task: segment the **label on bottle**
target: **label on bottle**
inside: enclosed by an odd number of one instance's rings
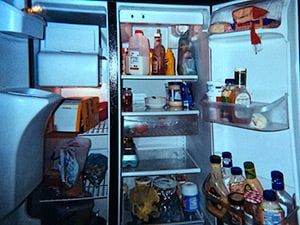
[[[190,212],[194,212],[198,210],[199,206],[199,198],[198,193],[197,195],[189,196],[183,195],[182,198],[184,207],[184,211]]]
[[[280,224],[280,223],[283,218],[283,214],[281,210],[277,210],[275,209],[273,210],[266,210],[262,212],[261,221],[261,223],[265,225],[269,225]]]
[[[227,212],[227,208],[222,205],[222,198],[221,196],[214,187],[210,187],[207,193],[207,209],[213,214],[219,217],[220,217],[224,216]],[[228,197],[223,197],[226,198]]]
[[[229,188],[230,192],[235,192],[244,193],[245,182],[243,181],[239,181],[241,182],[235,182],[229,183]]]
[[[138,55],[139,52],[137,51],[131,51],[131,55],[126,57],[128,57],[128,60],[126,60],[128,63],[128,70],[129,74],[138,75],[147,75],[149,72],[149,57],[141,56]]]

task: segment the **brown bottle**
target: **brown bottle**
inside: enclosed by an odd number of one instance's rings
[[[210,168],[211,170],[210,175],[206,180],[204,184],[204,188],[206,196],[207,201],[206,202],[206,206],[209,212],[211,213],[215,216],[219,218],[226,216],[227,212],[228,205],[228,201],[227,196],[229,193],[224,183],[222,178],[221,167],[221,157],[216,155],[211,155],[210,158]]]
[[[249,161],[245,161],[247,162],[244,162],[244,166],[246,179],[246,183],[245,187],[244,192],[246,192],[250,190],[256,191],[262,193],[263,193],[263,188],[259,180],[257,179],[256,175],[255,166],[254,168],[254,163]]]
[[[163,45],[161,43],[161,33],[160,29],[157,29],[157,31],[154,37],[154,46],[152,58],[152,75],[165,75],[165,49]]]

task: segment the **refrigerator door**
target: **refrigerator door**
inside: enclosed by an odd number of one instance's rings
[[[297,149],[299,144],[299,49],[297,1],[291,0],[283,1],[251,1],[251,5],[248,1],[237,1],[233,4],[229,3],[214,6],[210,23],[209,47],[211,56],[211,81],[225,84],[225,79],[234,77],[235,68],[247,68],[247,89],[251,94],[252,101],[268,104],[271,114],[279,113],[276,121],[264,114],[264,110],[255,112],[266,119],[265,129],[277,123],[286,124],[281,130],[273,129],[269,130],[257,128],[253,129],[246,129],[237,128],[240,124],[224,121],[220,117],[213,125],[213,132],[212,137],[214,145],[214,153],[219,154],[225,150],[232,152],[234,165],[243,167],[243,162],[250,160],[255,163],[257,174],[265,189],[271,189],[271,171],[276,169],[284,172],[286,189],[291,195],[296,194],[296,201],[299,205],[299,155]],[[234,12],[244,13],[240,10],[254,6],[260,9],[268,10],[266,15],[254,15],[241,22]],[[286,95],[286,103],[279,108],[272,108],[271,103],[279,100]],[[224,22],[221,31],[214,28],[220,21]],[[218,103],[217,107],[211,104],[211,109],[216,109],[224,105]],[[254,113],[249,116],[253,119]],[[249,128],[250,124],[245,124]]]

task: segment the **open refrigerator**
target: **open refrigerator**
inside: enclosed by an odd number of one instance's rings
[[[299,72],[297,2],[292,0],[281,1],[271,0],[263,1],[236,1],[212,6],[212,13],[209,6],[189,5],[133,3],[117,2],[117,19],[119,67],[119,171],[120,190],[119,195],[119,224],[159,223],[164,224],[212,224],[216,222],[214,217],[206,211],[206,197],[201,187],[210,171],[209,157],[213,154],[221,155],[222,151],[230,151],[233,156],[233,165],[242,167],[244,161],[254,161],[257,175],[265,190],[271,188],[271,171],[275,169],[284,172],[286,189],[291,195],[295,194],[297,204],[299,204],[299,155],[297,149],[299,145]],[[160,29],[163,46],[172,50],[178,64],[178,44],[182,30],[189,31],[190,45],[194,52],[197,73],[192,75],[179,75],[177,71],[174,76],[141,74],[137,75],[127,74],[124,65],[126,50],[129,46],[129,40],[136,30],[142,30],[149,41],[150,48],[154,48],[154,34]],[[137,199],[130,195],[145,177],[153,182],[160,177],[185,179],[197,184],[200,195],[200,213],[198,218],[191,221],[179,220],[169,215],[168,219],[155,219],[150,212],[145,216],[142,212],[148,211],[156,212],[157,208],[146,208],[149,201]],[[234,77],[235,68],[247,68],[247,89],[251,94],[252,103],[249,107],[219,102],[211,102],[207,100],[207,82],[210,81],[221,86],[225,86],[225,79]],[[177,109],[171,107],[151,108],[145,106],[145,97],[158,96],[169,98],[166,89],[169,82],[185,82],[191,84],[194,102],[193,107]],[[249,21],[244,21],[242,25],[235,24],[232,11],[253,6],[268,10],[267,23],[262,19],[252,23],[254,29],[250,29]],[[225,107],[239,113],[249,119],[245,124],[222,119],[219,111]],[[123,110],[121,93],[123,88],[131,88],[133,99],[132,110]],[[128,166],[126,144],[128,138],[134,141],[134,159],[138,162]],[[250,123],[252,116],[261,114],[268,121],[262,128]],[[165,215],[163,209],[159,212]],[[142,207],[140,211],[135,208]]]

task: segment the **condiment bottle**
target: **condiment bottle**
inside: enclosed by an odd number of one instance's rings
[[[228,190],[229,190],[229,181],[231,177],[231,169],[233,165],[232,162],[232,156],[231,152],[225,151],[226,152],[222,152],[222,177],[225,184]]]
[[[189,37],[189,31],[187,30],[184,34],[180,36],[178,46],[178,58],[177,71],[178,75],[195,75],[196,73],[196,71],[195,62],[191,52],[189,40],[188,35]]]
[[[122,88],[122,111],[126,112],[131,111],[132,111],[132,100],[133,102],[132,89],[130,88]]]
[[[263,188],[261,184],[256,175],[255,167],[253,162],[247,161],[245,162],[244,163],[244,167],[246,179],[246,183],[244,192],[246,192],[249,190],[253,190],[257,191],[261,193],[263,193]]]
[[[262,203],[263,199],[263,194],[259,192],[251,190],[250,190],[244,193],[244,200],[245,198],[244,205],[244,221],[245,225],[250,225],[257,224],[259,220],[258,212],[258,208],[261,203]]]
[[[168,75],[175,75],[175,58],[173,53],[171,49],[172,48],[167,48],[167,50],[165,56],[165,74]]]
[[[161,32],[158,28],[154,36],[154,47],[152,57],[152,75],[165,75],[165,49],[161,42]]]
[[[241,105],[245,106],[249,106],[251,103],[251,96],[249,92],[247,91],[246,86],[246,70],[243,70],[243,72],[240,72],[240,70],[236,70],[235,75],[236,79],[234,80],[235,86],[228,99],[229,103]],[[251,115],[244,110],[237,107],[236,107],[232,109],[232,122],[235,123],[244,123],[248,124],[251,120]],[[239,74],[243,74],[243,76],[240,76],[236,75],[237,73]],[[245,78],[242,77],[244,76]]]
[[[128,52],[128,53],[126,57],[126,69],[127,73],[134,75],[148,75],[149,73],[149,62],[150,50],[149,41],[144,35],[142,30],[135,30],[135,34],[129,39]]]
[[[271,171],[272,185],[272,190],[275,191],[277,198],[278,201],[280,205],[284,211],[285,212],[285,216],[287,216],[293,211],[295,207],[293,199],[284,188],[284,177],[282,172],[276,170],[272,170],[274,171]]]
[[[245,181],[245,179],[243,175],[242,174],[242,169],[239,167],[232,167],[231,169],[231,173],[232,175],[229,181],[229,191],[231,192],[235,192],[244,193]]]
[[[221,166],[221,157],[217,155],[211,155],[210,158],[210,174],[205,181],[204,186],[204,188],[206,196],[206,204],[208,211],[218,218],[222,218],[227,216],[228,201],[227,196],[229,193],[222,179]]]
[[[243,225],[243,213],[244,197],[242,193],[233,192],[228,195],[229,209],[229,213],[231,217],[231,224],[236,225]]]
[[[276,199],[276,193],[272,190],[264,190],[263,193],[263,200],[259,207],[259,212],[260,224],[265,225],[267,225],[280,224],[280,223],[284,218],[284,212],[283,210]]]

